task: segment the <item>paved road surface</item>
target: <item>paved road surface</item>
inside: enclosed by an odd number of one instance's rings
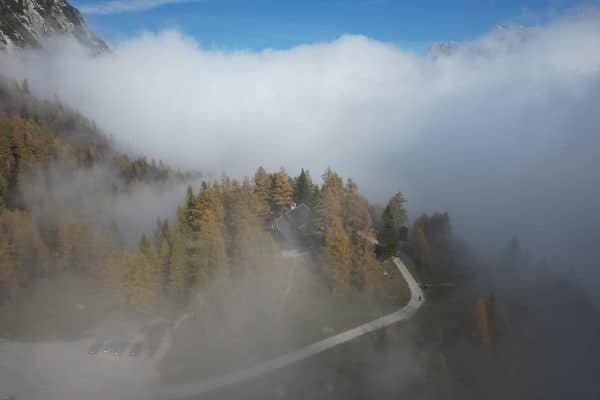
[[[239,371],[197,382],[163,386],[158,389],[158,398],[170,399],[187,397],[209,392],[254,378],[307,358],[366,334],[380,329],[409,318],[417,312],[425,299],[424,295],[419,285],[399,258],[392,258],[395,264],[405,279],[411,292],[411,299],[406,305],[397,311],[351,329],[270,360]]]

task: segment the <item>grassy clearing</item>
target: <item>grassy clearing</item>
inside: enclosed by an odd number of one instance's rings
[[[387,260],[376,265],[372,280],[375,288],[374,292],[375,302],[383,314],[395,311],[401,306],[407,303],[410,299],[411,293],[406,281],[392,260]]]

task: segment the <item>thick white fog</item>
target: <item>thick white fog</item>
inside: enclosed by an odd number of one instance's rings
[[[95,121],[125,148],[164,160],[176,166],[237,175],[251,175],[259,163],[272,170],[283,164],[293,175],[303,166],[317,176],[329,165],[345,177],[354,177],[371,199],[382,202],[399,189],[406,193],[411,215],[438,210],[450,212],[460,233],[475,243],[485,241],[489,248],[501,248],[512,233],[519,233],[532,251],[550,256],[568,248],[583,254],[596,251],[600,221],[596,206],[600,192],[600,13],[593,9],[529,29],[515,27],[497,30],[469,43],[461,43],[449,54],[420,54],[361,36],[344,36],[332,42],[309,44],[285,50],[241,51],[234,52],[208,48],[179,32],[146,33],[114,45],[111,53],[91,58],[73,44],[53,43],[55,49],[42,55],[23,54],[0,59],[0,72],[22,79],[28,78],[33,91],[42,96],[57,96]]]

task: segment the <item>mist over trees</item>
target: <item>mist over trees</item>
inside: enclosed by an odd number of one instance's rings
[[[71,175],[76,171],[89,171],[93,180],[95,167],[104,168],[108,173],[96,177],[92,185],[96,185],[109,196],[128,191],[140,182],[151,183],[186,180],[196,175],[173,170],[163,163],[141,157],[132,159],[115,151],[109,139],[93,123],[56,101],[41,101],[31,95],[27,81],[19,83],[3,78],[0,82],[0,212],[0,241],[3,247],[0,280],[0,301],[15,302],[31,280],[46,275],[63,272],[85,273],[95,276],[102,276],[105,261],[115,249],[122,247],[121,235],[114,225],[106,224],[100,229],[90,226],[76,217],[76,210],[69,210],[55,198],[53,192],[64,190],[58,186],[59,174]],[[95,199],[83,199],[83,201],[93,203]]]
[[[148,160],[144,157],[133,158],[115,151],[109,139],[91,122],[55,101],[40,101],[31,95],[28,83],[2,82],[1,135],[0,152],[4,155],[0,177],[2,265],[0,296],[5,302],[14,303],[33,279],[63,273],[76,273],[103,278],[116,297],[143,313],[152,312],[165,297],[183,305],[200,290],[225,292],[236,280],[254,274],[273,274],[264,268],[276,252],[277,244],[266,229],[274,218],[290,210],[293,203],[304,204],[313,210],[304,239],[334,291],[338,285],[366,289],[375,263],[374,238],[368,201],[361,195],[355,182],[349,178],[344,186],[341,176],[328,168],[323,175],[323,185],[314,185],[309,170],[301,169],[299,176],[291,177],[283,167],[272,173],[259,166],[252,179],[232,179],[225,175],[218,181],[204,181],[197,192],[189,186],[184,201],[176,211],[176,221],[158,220],[153,232],[141,236],[136,248],[127,246],[116,224],[90,225],[77,217],[77,210],[60,210],[52,194],[56,182],[53,170],[67,175],[78,170],[91,170],[101,166],[109,172],[90,178],[108,197],[132,190],[137,186],[190,179],[198,176],[172,169],[161,161]],[[32,182],[37,189],[31,191]]]
[[[493,259],[481,258],[456,235],[449,213],[424,214],[408,221],[404,194],[396,193],[383,207],[370,203],[360,190],[357,182],[327,167],[316,184],[307,168],[292,174],[282,167],[272,172],[259,166],[252,177],[237,179],[228,176],[196,182],[180,193],[181,200],[171,219],[157,219],[153,230],[135,238],[136,246],[128,245],[119,226],[107,221],[91,225],[54,194],[63,189],[57,175],[69,180],[82,170],[103,196],[111,197],[134,192],[141,186],[198,179],[198,174],[179,171],[162,162],[117,152],[111,140],[90,121],[56,101],[41,101],[32,96],[28,82],[1,81],[0,92],[0,304],[10,307],[23,301],[34,281],[63,274],[91,277],[107,287],[114,298],[140,315],[151,315],[166,304],[175,309],[201,301],[215,324],[231,318],[228,307],[239,294],[235,289],[247,283],[253,290],[251,302],[259,305],[256,320],[268,327],[275,326],[278,300],[268,288],[284,286],[286,279],[277,263],[281,249],[277,234],[271,231],[274,219],[290,211],[292,204],[304,204],[312,210],[300,240],[335,299],[348,289],[385,297],[375,278],[382,276],[381,262],[392,256],[402,256],[426,289],[427,301],[414,326],[416,339],[412,344],[424,384],[418,391],[422,398],[498,398],[548,395],[544,373],[551,374],[556,393],[590,394],[596,388],[590,378],[591,362],[580,362],[595,345],[598,320],[594,306],[581,288],[574,271],[553,276],[551,261],[532,261],[526,248],[516,236],[509,240],[504,250]],[[578,391],[563,378],[566,363],[576,365]],[[586,329],[570,332],[584,320]],[[567,345],[566,355],[554,350]],[[556,314],[565,322],[555,326]],[[393,342],[385,334],[379,342]]]
[[[449,53],[421,52],[357,35],[265,53],[224,51],[207,47],[182,33],[171,30],[126,38],[104,56],[88,58],[60,42],[54,56],[27,54],[0,59],[0,68],[21,80],[28,77],[30,90],[50,100],[54,94],[95,120],[120,143],[179,167],[200,168],[243,176],[260,164],[274,170],[283,164],[294,173],[304,167],[319,175],[329,164],[344,175],[358,180],[364,193],[384,204],[400,188],[410,201],[411,218],[423,212],[448,211],[456,218],[454,227],[478,247],[494,254],[515,231],[534,256],[550,253],[556,258],[566,253],[578,254],[578,264],[592,264],[597,255],[595,227],[600,222],[593,212],[600,185],[596,165],[598,84],[599,13],[594,7],[565,15],[556,15],[532,27],[509,26],[454,45]],[[564,231],[577,238],[578,248],[561,238]],[[156,76],[168,76],[173,84],[155,85]],[[191,66],[174,75],[171,68],[178,63]],[[563,208],[571,211],[568,219],[554,211]],[[197,148],[211,149],[199,158]],[[273,137],[282,145],[274,152]],[[320,72],[324,64],[332,74]],[[289,80],[289,75],[306,78]],[[138,68],[150,64],[155,68]]]

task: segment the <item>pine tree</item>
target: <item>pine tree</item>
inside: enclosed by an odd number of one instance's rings
[[[318,242],[322,242],[325,231],[336,219],[343,217],[343,211],[342,202],[343,190],[341,178],[334,172],[328,168],[323,175],[324,184],[318,195],[312,215],[312,220],[311,233],[314,239]]]
[[[272,184],[272,178],[264,168],[261,165],[257,170],[253,178],[254,186],[254,191],[256,195],[258,209],[260,210],[259,216],[265,221],[266,221],[272,218],[271,205],[270,207]]]
[[[161,294],[164,283],[164,266],[159,253],[152,245],[149,239],[143,233],[138,246],[138,252],[133,257],[132,302],[138,311],[144,312],[148,312],[153,309]]]
[[[349,232],[354,231],[361,232],[367,235],[371,227],[371,218],[369,212],[369,208],[368,201],[360,195],[357,184],[352,179],[348,179],[346,187],[344,188],[343,211],[343,215],[344,225]]]
[[[133,268],[131,300],[136,309],[140,312],[147,312],[151,311],[154,305],[154,297],[151,285],[151,267],[146,256],[140,252],[139,252],[132,257]]]
[[[149,240],[145,234],[146,233],[143,233],[138,244],[138,251],[143,254],[149,253],[151,245]]]
[[[181,231],[176,231],[174,234],[172,248],[169,261],[169,277],[167,289],[169,295],[179,300],[184,300],[186,297],[191,278],[188,263],[188,259],[186,251],[186,233]]]
[[[352,253],[350,242],[347,234],[343,228],[342,222],[340,218],[335,218],[331,224],[325,229],[324,238],[325,243],[323,249],[323,261],[332,286],[334,295],[338,284],[347,284],[350,279],[350,264]]]
[[[126,256],[115,251],[110,256],[105,264],[104,275],[105,280],[108,287],[117,298],[125,302],[128,301],[130,294],[130,278],[124,260]]]
[[[159,280],[160,292],[164,294],[168,281],[169,277],[170,261],[170,255],[171,249],[168,241],[165,235],[161,240],[157,256],[157,279]]]
[[[36,225],[29,214],[18,210],[13,212],[7,211],[4,215],[4,220],[7,225],[7,229],[9,240],[17,255],[21,266],[25,275],[32,278],[42,270],[47,270],[52,261],[48,250],[40,234]]]
[[[375,261],[374,246],[371,233],[371,220],[368,201],[360,195],[356,183],[349,178],[343,192],[343,210],[342,210],[344,225],[347,233],[351,240],[352,254],[352,260],[351,279],[354,285],[359,288],[363,288],[366,283],[366,274],[373,268]]]
[[[273,177],[272,196],[273,209],[277,216],[289,208],[293,201],[293,188],[288,175],[284,168],[282,166],[279,171]]]
[[[205,287],[214,276],[218,272],[225,269],[227,264],[227,258],[225,248],[225,242],[221,225],[211,210],[207,210],[204,214],[200,223],[198,232],[192,234],[194,245],[191,261],[193,267],[192,272],[196,287]]]
[[[406,219],[406,212],[404,208],[405,201],[403,195],[399,192],[391,198],[383,212],[381,220],[382,227],[378,236],[383,256],[387,257],[395,255],[397,251],[398,243],[400,236],[400,230]]]
[[[397,228],[399,229],[406,220],[406,211],[404,206],[406,202],[402,193],[398,191],[392,198],[389,202],[388,205],[390,208],[391,213]]]
[[[143,312],[148,312],[153,310],[161,294],[162,270],[158,256],[154,248],[150,245],[144,234],[140,243],[140,250],[133,258],[132,302],[138,311]]]
[[[507,326],[507,318],[505,312],[503,311],[495,292],[492,292],[488,300],[486,305],[489,318],[489,328],[491,336],[496,339],[502,336],[506,332]]]
[[[510,240],[507,245],[502,254],[501,263],[506,266],[506,268],[514,273],[518,273],[520,268],[526,267],[528,264],[528,259],[527,254],[522,248],[518,236],[514,235]]]
[[[261,166],[259,166],[256,172],[253,180],[255,187],[255,191],[261,195],[265,200],[270,197],[271,183],[271,178],[267,171]]]
[[[472,322],[471,338],[477,343],[486,345],[490,343],[490,339],[489,318],[486,305],[483,299],[478,299],[475,304],[473,309],[471,318]]]
[[[169,224],[167,219],[162,220],[159,218],[157,218],[156,225],[152,233],[152,245],[157,248],[159,248],[163,239],[166,239],[167,235],[169,232]]]
[[[312,196],[314,191],[313,186],[312,179],[308,170],[301,169],[301,173],[294,181],[294,199],[296,203],[303,203],[308,205],[312,207]]]
[[[381,248],[382,254],[385,257],[390,257],[395,255],[397,251],[398,242],[397,237],[395,233],[395,226],[393,218],[392,213],[389,207],[386,207],[382,215],[382,228],[378,236],[378,240]]]
[[[193,188],[190,186],[188,186],[186,192],[186,201],[185,206],[186,208],[190,208],[193,207],[194,203],[194,195]]]
[[[410,232],[409,239],[411,244],[418,252],[422,256],[429,254],[430,250],[430,247],[426,232],[426,227],[428,218],[427,215],[422,215],[414,221]]]
[[[223,223],[225,216],[225,209],[223,203],[223,199],[222,188],[214,181],[212,185],[203,185],[203,189],[198,196],[196,207],[202,212],[209,209],[217,219],[218,223]]]
[[[376,262],[374,249],[374,245],[370,241],[356,235],[353,236],[354,240],[352,243],[352,257],[351,261],[352,265],[351,277],[354,284],[357,288],[362,289],[366,287],[369,288],[371,282],[368,281],[368,277],[373,271]]]
[[[20,280],[21,270],[15,249],[9,242],[7,238],[0,232],[0,289],[4,289],[5,293],[0,292],[0,304],[5,296],[8,299],[10,303],[15,303],[19,294],[20,288]]]
[[[262,224],[265,222],[265,218],[266,214],[270,211],[268,206],[259,196],[254,187],[248,178],[245,178],[242,184],[240,192],[240,201],[245,204],[248,209],[250,214],[257,224]]]

